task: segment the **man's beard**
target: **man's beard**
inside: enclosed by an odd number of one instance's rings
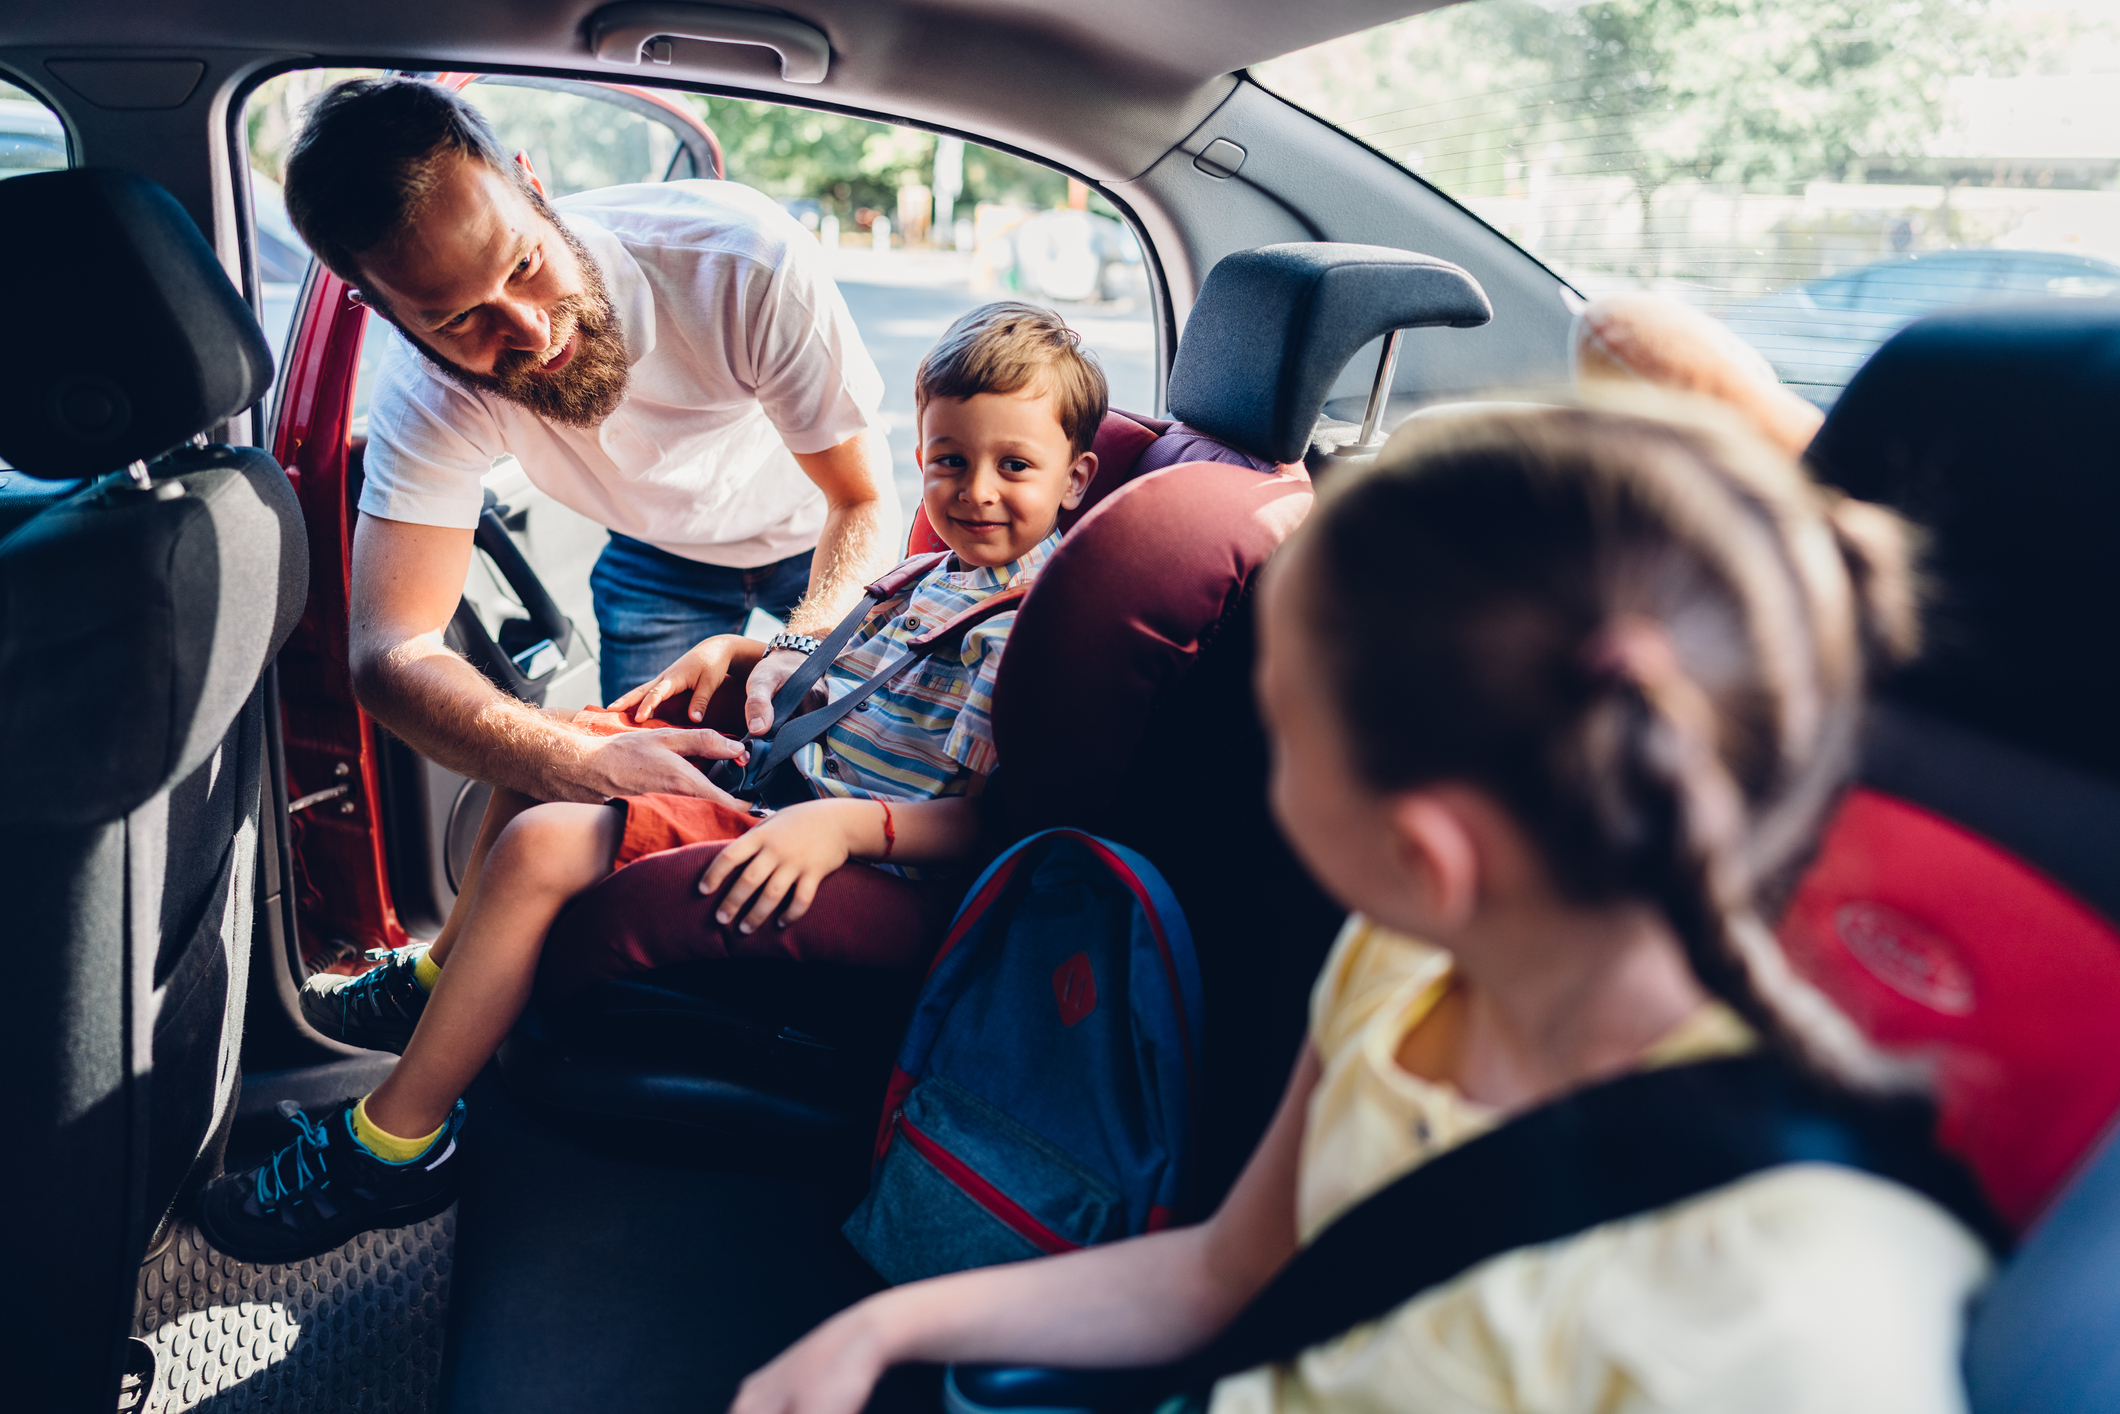
[[[626,393],[630,364],[613,307],[596,261],[570,230],[547,213],[548,219],[575,256],[586,288],[584,293],[563,297],[550,308],[550,326],[556,347],[541,351],[510,349],[499,353],[491,373],[474,373],[446,359],[421,342],[422,352],[451,378],[464,386],[501,397],[553,422],[580,428],[596,428],[614,411]],[[570,337],[578,340],[567,364],[549,375],[538,371]]]

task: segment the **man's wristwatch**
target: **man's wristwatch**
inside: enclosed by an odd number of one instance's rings
[[[775,634],[769,641],[769,651],[785,649],[795,651],[806,656],[816,651],[821,645],[821,641],[811,636],[791,633],[783,631]]]

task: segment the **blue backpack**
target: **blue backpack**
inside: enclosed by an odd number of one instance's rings
[[[1003,854],[976,881],[931,966],[890,1082],[869,1193],[842,1230],[868,1263],[894,1284],[958,1270],[1058,1253],[1168,1225],[1185,1194],[1199,1071],[1203,993],[1189,931],[1174,896],[1152,865],[1128,849],[1069,828],[1032,835]]]

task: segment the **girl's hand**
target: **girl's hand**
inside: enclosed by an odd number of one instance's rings
[[[725,927],[741,917],[737,930],[746,935],[765,925],[786,899],[782,927],[798,921],[808,910],[823,879],[848,861],[852,848],[839,818],[859,802],[833,800],[808,802],[780,811],[723,848],[700,879],[699,892],[710,896],[728,887],[715,916]]]
[[[729,1414],[860,1414],[885,1367],[874,1341],[868,1336],[862,1308],[858,1306],[825,1323],[742,1382]]]
[[[764,655],[764,645],[737,635],[720,635],[701,641],[653,679],[622,695],[605,709],[614,712],[632,711],[635,722],[647,723],[662,703],[682,692],[692,693],[687,715],[691,721],[701,721],[716,689],[733,673],[745,673]]]

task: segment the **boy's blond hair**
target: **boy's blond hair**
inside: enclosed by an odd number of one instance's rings
[[[964,399],[982,393],[1012,394],[1035,385],[1054,395],[1061,425],[1077,456],[1090,450],[1108,404],[1107,381],[1094,355],[1082,348],[1077,334],[1053,311],[1023,302],[1005,301],[985,305],[957,319],[919,365],[915,381],[916,407],[921,410],[934,398]]]

